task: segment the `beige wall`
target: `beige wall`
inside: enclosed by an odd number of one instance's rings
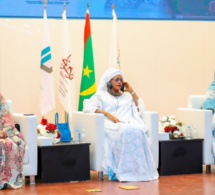
[[[121,66],[127,81],[131,83],[133,87],[140,97],[144,100],[147,110],[158,111],[160,116],[170,114],[175,114],[176,107],[183,107],[187,106],[187,98],[189,94],[203,94],[212,81],[215,67],[215,22],[152,21],[130,20],[120,20],[118,23],[118,29],[121,52]],[[42,24],[42,20],[32,19],[0,19],[0,90],[7,99],[13,99],[14,112],[32,113],[36,114],[40,121],[39,102],[39,98],[40,54],[42,42],[41,30]],[[91,27],[93,42],[95,67],[96,71],[96,78],[99,82],[101,75],[107,67],[109,53],[110,28],[111,20],[91,20]],[[78,101],[83,57],[83,42],[84,20],[69,20],[70,32],[74,58],[76,90],[76,97]],[[54,71],[56,78],[60,61],[61,35],[61,20],[49,20]],[[46,116],[54,122],[54,116],[55,110]],[[57,106],[57,110],[62,114],[62,108],[58,101]],[[56,80],[56,92],[57,90],[57,78]]]

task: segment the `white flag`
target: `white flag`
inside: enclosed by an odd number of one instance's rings
[[[73,55],[71,49],[69,31],[67,23],[66,13],[66,9],[64,9],[64,11],[62,15],[63,23],[63,28],[62,32],[63,32],[62,50],[62,54],[60,66],[59,79],[59,97],[60,101],[64,108],[66,112],[68,112],[71,117],[71,112],[76,110],[75,88],[74,79]]]
[[[112,14],[113,18],[112,23],[111,35],[110,48],[109,65],[109,67],[112,67],[120,69],[120,52],[118,44],[117,35],[117,18],[114,7],[112,10]]]
[[[55,108],[55,97],[54,88],[53,71],[51,63],[51,58],[52,58],[51,54],[51,50],[49,36],[48,26],[47,19],[46,8],[44,8],[43,30],[43,45],[41,53],[41,62],[40,66],[41,70],[40,81],[40,107],[41,115],[43,116]]]

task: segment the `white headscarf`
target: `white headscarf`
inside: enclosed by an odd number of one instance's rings
[[[109,68],[103,75],[101,78],[100,82],[98,86],[98,90],[102,90],[106,91],[108,90],[107,87],[107,82],[108,82],[114,77],[117,75],[121,75],[123,79],[123,74],[119,69],[113,68]]]

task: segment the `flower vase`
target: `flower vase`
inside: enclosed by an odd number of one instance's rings
[[[172,132],[169,132],[169,139],[173,139],[174,137]]]
[[[54,142],[56,135],[55,133],[47,133],[47,131],[44,135],[44,136],[52,139],[52,143],[54,143]]]

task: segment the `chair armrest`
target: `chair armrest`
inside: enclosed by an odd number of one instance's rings
[[[29,174],[27,175],[37,175],[37,118],[35,115],[27,116],[26,116],[22,114],[14,113],[13,116],[15,123],[17,123],[20,125],[20,129],[22,134],[24,138],[24,140],[29,150],[29,170],[27,170],[25,171]],[[26,175],[25,173],[22,174]]]
[[[203,144],[203,163],[206,164],[214,164],[214,161],[212,151],[212,111],[208,110],[197,109],[183,108],[178,108],[176,112],[176,115],[177,119],[187,126],[187,125],[191,126],[191,129],[195,124],[197,128],[197,138],[201,138],[204,139]]]
[[[85,128],[85,142],[90,143],[90,166],[91,170],[100,171],[102,171],[102,165],[104,146],[105,133],[104,124],[104,114],[90,113],[76,112],[72,112],[72,122],[73,130],[79,129],[80,131]]]
[[[159,137],[158,139],[159,131],[159,116],[158,112],[144,111],[143,116],[143,120],[146,125],[148,128],[147,136],[149,137],[151,143],[153,156],[157,167],[158,169],[158,165],[159,149]]]
[[[30,145],[34,145],[35,148],[37,148],[37,119],[35,115],[27,116],[26,116],[22,114],[14,113],[13,116],[15,123],[18,123],[20,126],[21,132],[24,137],[25,142],[28,146]]]

